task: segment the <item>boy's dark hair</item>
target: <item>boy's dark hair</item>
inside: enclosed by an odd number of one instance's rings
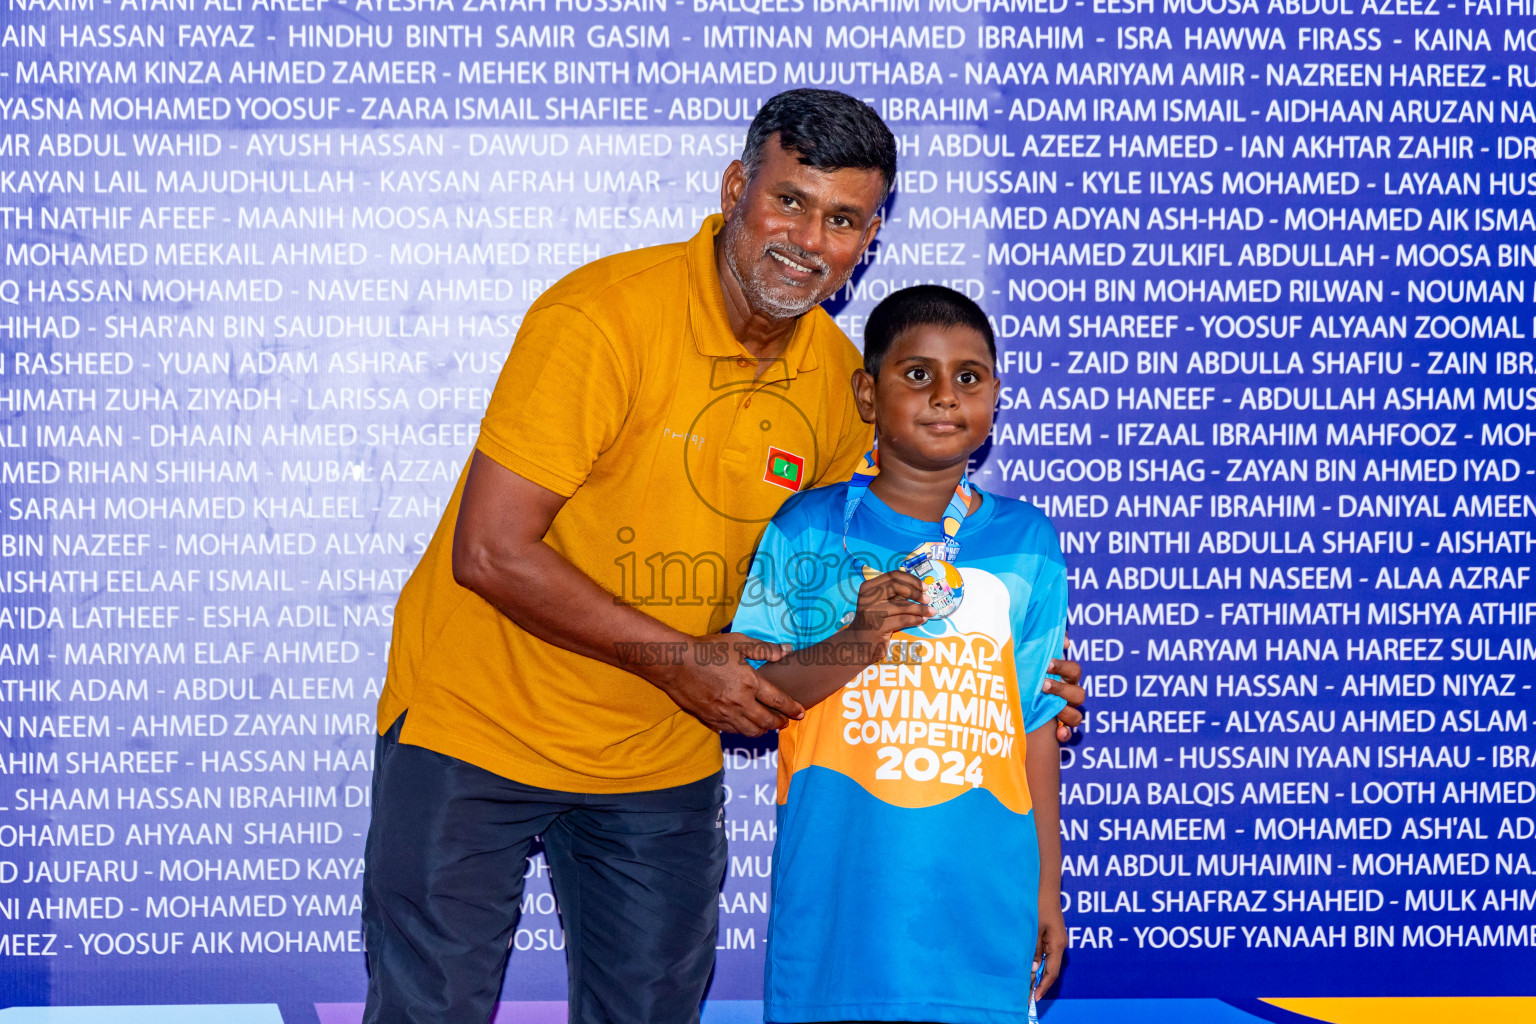
[[[761,108],[749,126],[741,158],[749,181],[760,167],[764,145],[776,133],[781,147],[798,155],[801,163],[823,170],[870,169],[882,172],[887,194],[894,184],[897,165],[897,146],[891,131],[869,105],[836,90],[796,89],[776,94]]]
[[[873,377],[878,377],[885,355],[896,339],[909,329],[926,325],[941,327],[962,326],[972,328],[984,337],[995,364],[996,350],[994,332],[984,313],[976,303],[959,292],[944,286],[925,284],[910,287],[893,292],[878,304],[871,313],[864,327],[864,369]]]

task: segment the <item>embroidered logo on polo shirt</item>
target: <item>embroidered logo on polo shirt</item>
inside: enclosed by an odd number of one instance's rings
[[[801,456],[770,446],[768,450],[767,463],[765,468],[764,481],[797,492],[803,483],[804,460]]]

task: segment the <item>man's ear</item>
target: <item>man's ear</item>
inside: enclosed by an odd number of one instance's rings
[[[870,223],[866,228],[861,242],[860,251],[861,258],[875,238],[883,222],[877,211]]]
[[[851,383],[857,407],[862,421],[866,423],[875,423],[875,404],[874,400],[875,380],[865,369],[859,368],[854,371],[851,378]]]
[[[743,163],[739,159],[732,161],[722,176],[720,201],[722,214],[726,220],[730,219],[734,210],[739,203],[747,185],[748,178]]]

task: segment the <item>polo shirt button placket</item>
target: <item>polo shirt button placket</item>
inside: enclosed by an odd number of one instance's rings
[[[739,368],[746,369],[753,366],[753,360],[744,356],[738,356],[736,363]],[[743,408],[750,406],[750,394],[753,389],[753,381],[748,380],[743,382],[747,386],[748,396],[743,404]]]
[[[745,390],[741,405],[732,421],[729,436],[728,449],[733,452],[739,453],[744,457],[746,453],[754,448],[757,440],[756,436],[747,430],[742,411],[750,407],[755,389],[751,388]]]

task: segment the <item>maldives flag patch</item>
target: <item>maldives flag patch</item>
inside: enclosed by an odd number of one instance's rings
[[[777,485],[792,491],[798,491],[803,481],[804,460],[801,456],[770,446],[768,450],[767,462],[764,477],[765,482]]]

